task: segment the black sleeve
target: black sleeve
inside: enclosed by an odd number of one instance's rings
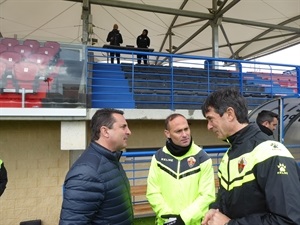
[[[120,34],[120,38],[119,43],[122,44],[123,43],[123,39],[121,33]]]
[[[4,163],[2,163],[0,170],[0,196],[1,196],[6,188],[6,185],[8,181],[7,176],[7,172],[5,166],[4,168]]]
[[[269,212],[257,214],[251,214],[248,216],[230,221],[229,225],[247,225],[252,224],[259,225],[280,224],[293,225],[300,224],[300,191],[299,168],[294,159],[287,157],[275,156],[262,163],[257,167],[256,174],[257,181],[265,194],[266,202]]]
[[[108,42],[112,41],[111,40],[111,32],[109,32],[106,40]]]

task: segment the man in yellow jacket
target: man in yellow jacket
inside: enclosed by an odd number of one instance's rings
[[[167,137],[166,146],[158,150],[155,154],[152,159],[147,182],[147,198],[153,209],[156,214],[156,225],[199,225],[201,221],[208,209],[209,204],[215,200],[215,191],[214,174],[212,165],[212,161],[204,150],[193,142],[189,125],[187,120],[182,114],[171,114],[165,121],[165,136]]]

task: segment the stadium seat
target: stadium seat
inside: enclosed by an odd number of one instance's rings
[[[13,46],[15,47],[13,48],[15,52],[17,52],[21,54],[23,58],[27,58],[28,56],[32,54],[32,48],[30,46],[24,45],[15,45],[17,46]]]
[[[55,50],[55,54],[59,53],[60,49],[60,44],[58,42],[52,41],[47,41],[44,43],[44,47],[49,47],[54,49]]]
[[[26,45],[32,48],[32,52],[34,53],[37,52],[40,46],[40,42],[36,40],[28,39],[24,41],[23,44],[24,45]]]
[[[5,51],[0,54],[0,59],[6,63],[7,67],[8,70],[12,70],[13,67],[15,63],[17,63],[21,61],[22,59],[22,55],[19,53],[12,51]]]
[[[45,76],[48,68],[49,68],[50,63],[52,58],[51,56],[39,53],[35,53],[33,54],[32,54],[26,59],[30,62],[37,63],[35,64],[39,65],[40,72],[42,73],[42,76]]]
[[[19,44],[19,41],[15,38],[3,38],[1,41],[1,43],[7,46],[7,50],[13,50],[13,48],[14,46]]]
[[[19,90],[24,88],[25,90],[25,92],[36,92],[38,85],[37,79],[38,77],[39,68],[37,64],[29,62],[23,62],[15,63],[13,71],[17,86]]]
[[[55,49],[54,49],[50,47],[40,47],[37,52],[38,53],[48,55],[53,59],[55,57],[56,53]]]

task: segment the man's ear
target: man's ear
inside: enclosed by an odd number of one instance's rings
[[[100,128],[100,132],[101,136],[105,137],[109,137],[109,135],[108,128],[105,126],[101,126]]]
[[[165,136],[168,138],[170,138],[170,132],[169,131],[165,129],[164,132]]]
[[[233,121],[236,117],[234,109],[232,107],[228,107],[226,111],[229,121]]]
[[[264,126],[268,127],[269,123],[268,121],[265,121],[261,124]]]

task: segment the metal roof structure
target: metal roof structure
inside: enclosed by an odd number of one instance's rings
[[[23,39],[51,40],[66,43],[80,43],[85,42],[101,47],[106,43],[106,36],[116,22],[124,40],[123,45],[136,45],[136,37],[141,34],[143,29],[148,29],[151,40],[151,48],[158,52],[166,52],[226,58],[245,59],[252,59],[275,52],[300,43],[300,0],[47,0],[0,0],[0,31],[3,37],[15,37]]]

